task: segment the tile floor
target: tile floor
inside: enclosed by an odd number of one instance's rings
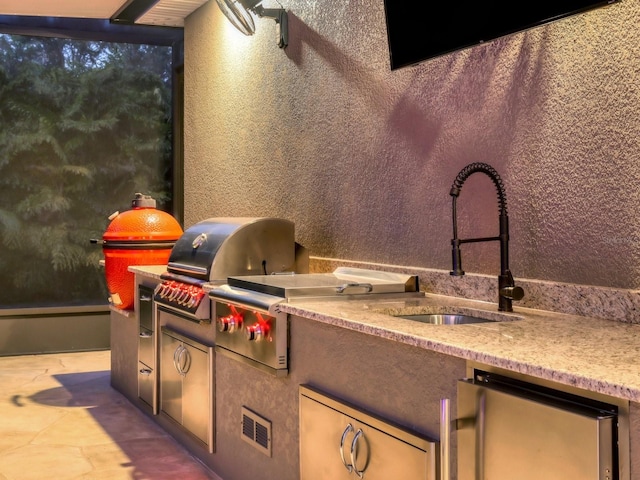
[[[110,351],[0,357],[0,480],[128,480],[192,480],[219,479],[201,464],[159,427],[110,386]]]

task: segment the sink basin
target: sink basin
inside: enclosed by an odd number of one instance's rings
[[[425,314],[403,315],[393,315],[396,317],[429,324],[440,325],[451,325],[466,324],[490,322],[495,321],[485,318],[477,317],[469,315],[449,313],[429,313]]]
[[[494,324],[502,322],[509,322],[525,319],[522,316],[510,313],[459,306],[430,305],[410,304],[406,302],[396,303],[387,302],[386,304],[378,304],[373,311],[384,315],[432,325],[451,325],[480,324],[485,323]]]

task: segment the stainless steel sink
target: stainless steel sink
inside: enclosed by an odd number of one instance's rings
[[[469,315],[450,313],[427,313],[425,314],[403,315],[393,315],[396,317],[429,324],[440,325],[449,325],[468,324],[489,322],[493,322],[494,320]]]
[[[426,324],[435,325],[453,325],[480,324],[484,323],[493,324],[522,320],[525,318],[516,314],[475,308],[471,308],[464,306],[447,306],[410,304],[406,302],[394,302],[379,303],[373,311],[385,315],[396,318],[409,320]]]

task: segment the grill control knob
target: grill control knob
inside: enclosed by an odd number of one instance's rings
[[[230,314],[230,315],[223,317],[218,317],[216,323],[220,332],[224,332],[233,333],[238,330],[242,328],[243,318],[239,315]]]
[[[245,332],[247,340],[257,342],[265,340],[267,338],[269,329],[268,324],[264,323],[256,323],[256,324],[246,327]]]

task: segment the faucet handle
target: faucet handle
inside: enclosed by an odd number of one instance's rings
[[[500,289],[500,295],[511,300],[520,301],[524,296],[524,291],[521,287],[517,286],[508,286]]]

